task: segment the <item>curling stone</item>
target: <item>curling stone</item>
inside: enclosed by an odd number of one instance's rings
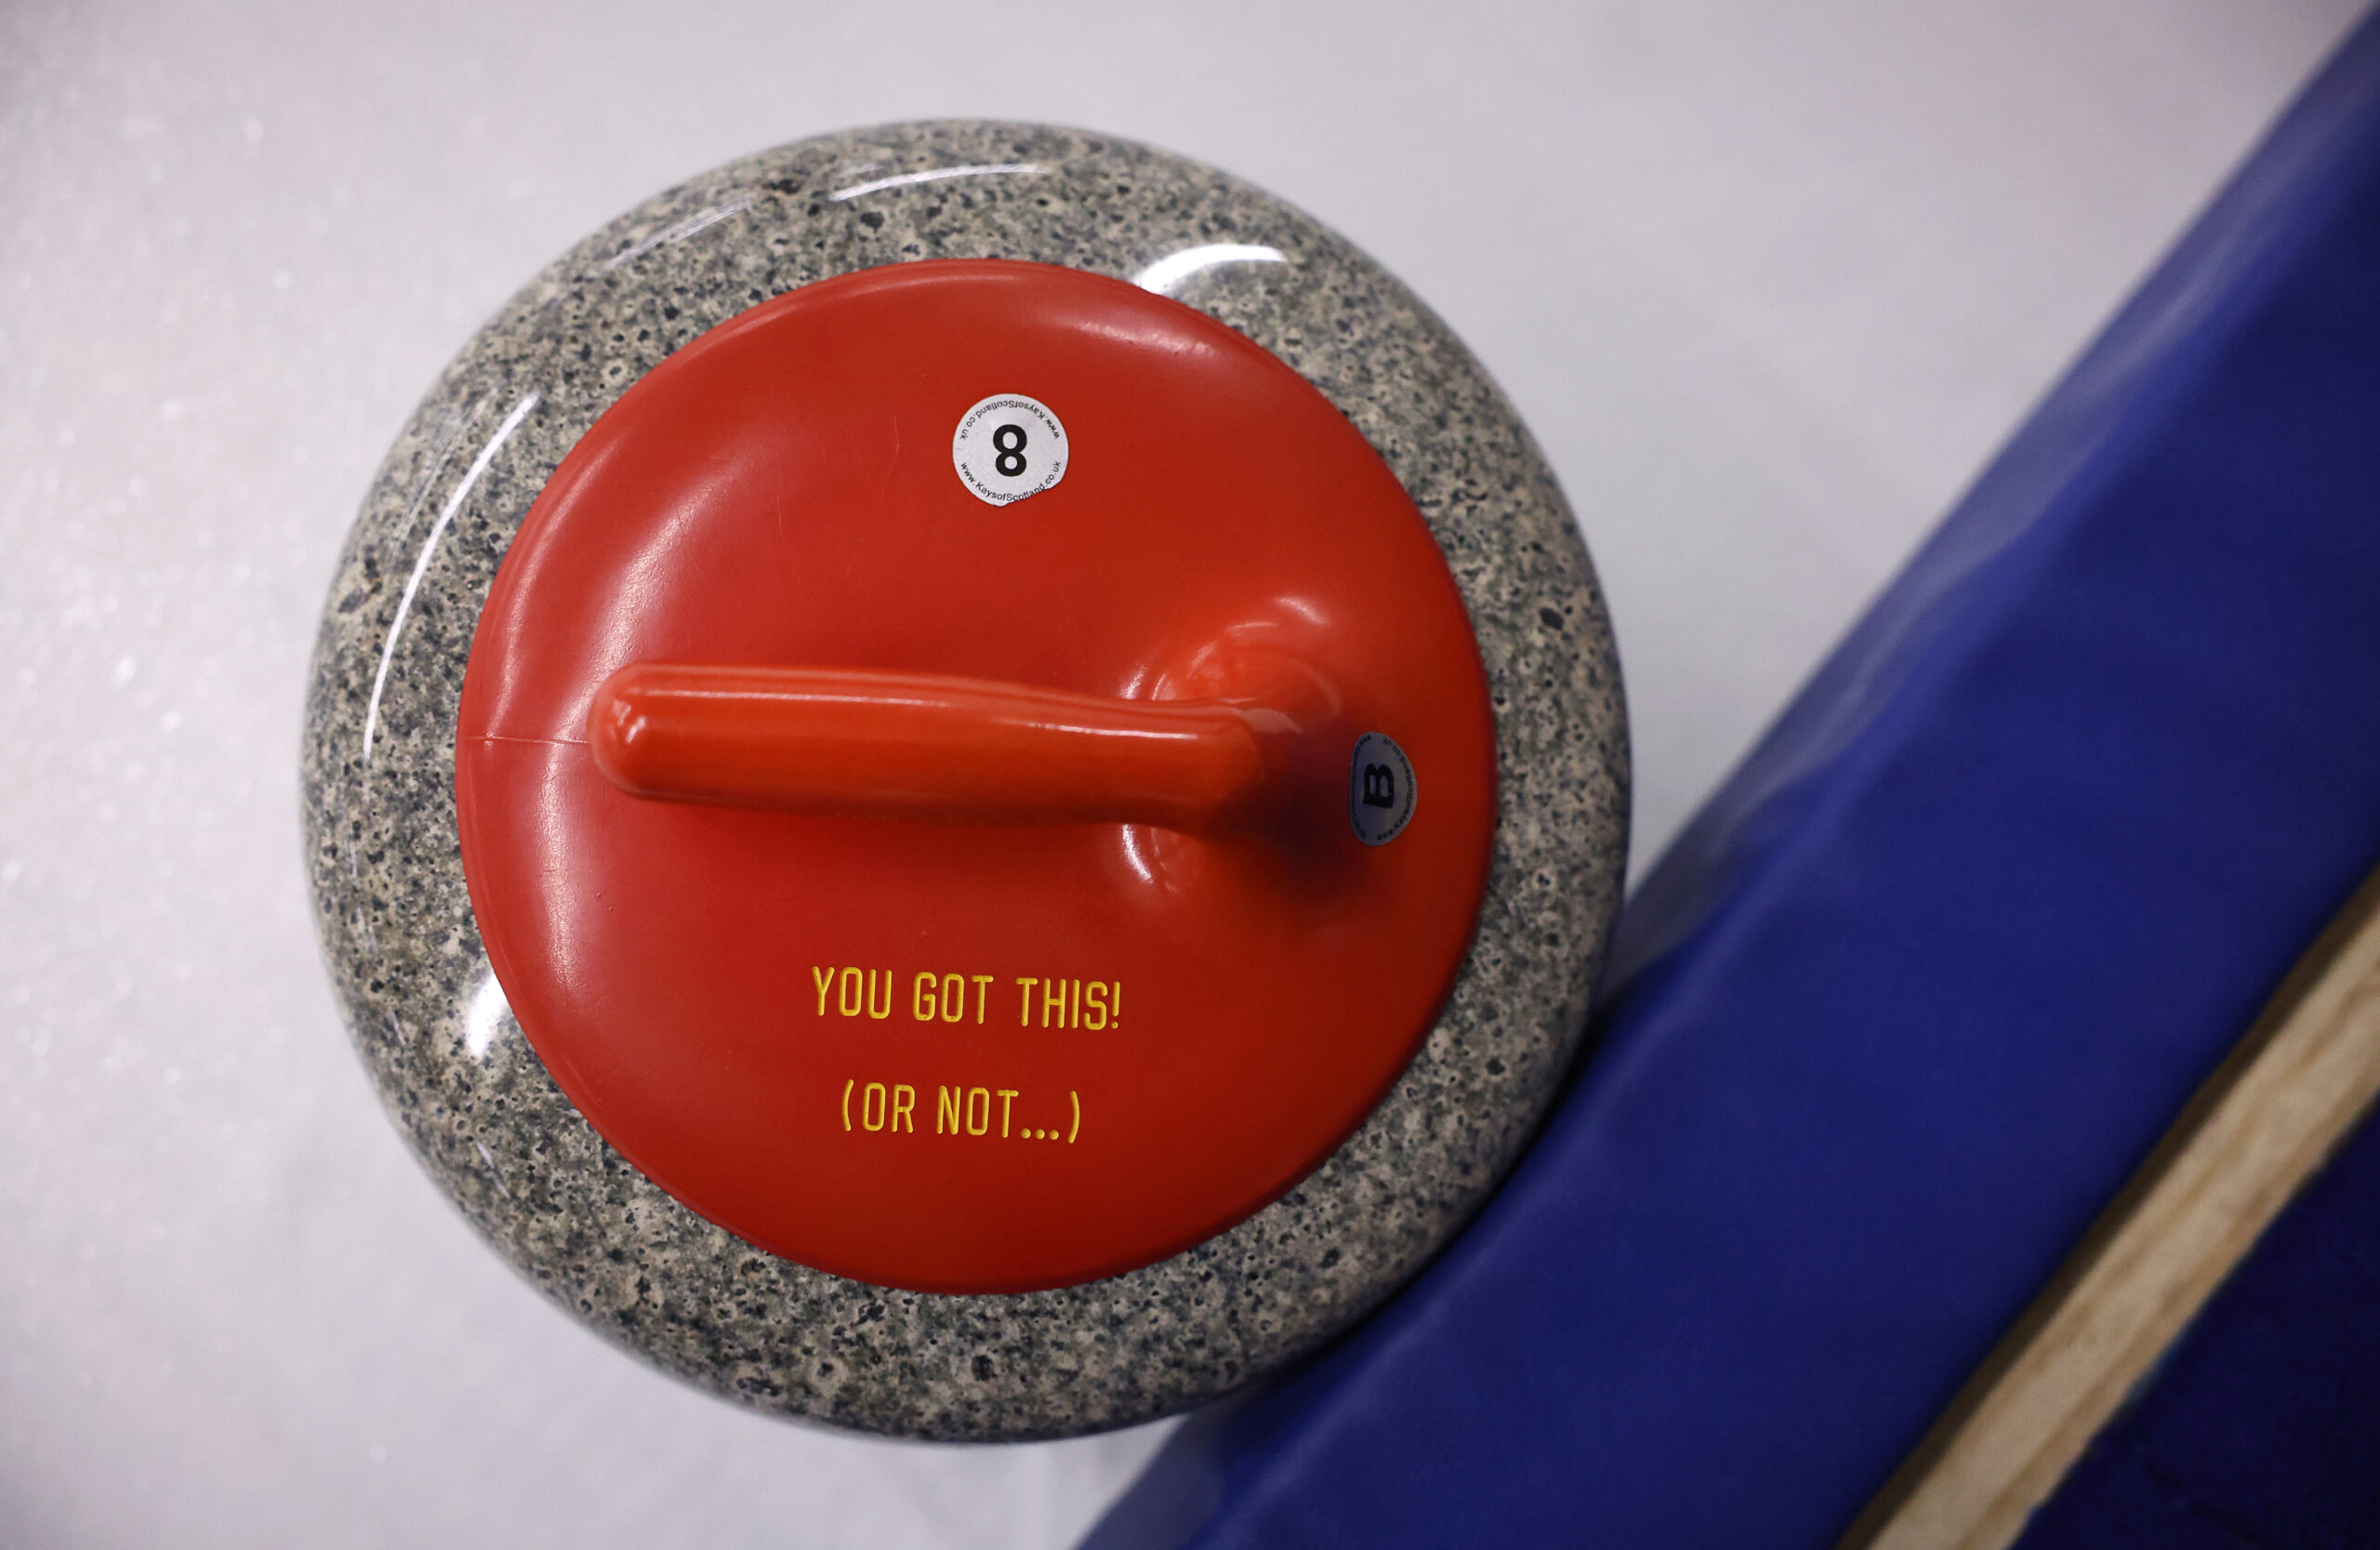
[[[636,208],[546,270],[467,345],[398,438],[347,541],[313,662],[303,771],[310,874],[327,960],[361,1055],[428,1171],[510,1263],[562,1307],[665,1370],[760,1410],[879,1433],[968,1440],[1051,1437],[1145,1421],[1226,1393],[1309,1351],[1391,1294],[1463,1225],[1515,1158],[1576,1054],[1622,878],[1627,762],[1619,673],[1593,571],[1550,471],[1497,390],[1445,327],[1380,268],[1298,211],[1207,167],[1126,142],[1053,128],[953,122],[809,139],[731,165]]]

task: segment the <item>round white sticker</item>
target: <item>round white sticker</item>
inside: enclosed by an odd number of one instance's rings
[[[1349,809],[1353,828],[1359,840],[1368,846],[1382,845],[1395,839],[1406,828],[1416,805],[1417,792],[1413,769],[1402,748],[1383,734],[1367,733],[1357,739],[1352,762]]]
[[[1051,408],[1035,399],[1016,392],[988,395],[970,408],[957,425],[952,450],[954,468],[970,491],[986,503],[1002,506],[1044,492],[1058,484],[1066,470],[1069,448],[1064,428]]]

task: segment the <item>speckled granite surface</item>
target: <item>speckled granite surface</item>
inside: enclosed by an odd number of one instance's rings
[[[871,1431],[940,1438],[1029,1438],[1122,1425],[1193,1406],[1306,1352],[1393,1292],[1475,1210],[1527,1138],[1575,1052],[1621,882],[1628,761],[1616,656],[1591,568],[1551,473],[1501,397],[1445,326],[1361,254],[1298,212],[1210,168],[1079,131],[971,123],[895,126],[801,142],[733,164],[657,197],[582,244],[522,290],[443,373],[391,450],[345,548],[313,661],[302,771],[309,867],[326,956],[357,1044],[386,1102],[431,1172],[513,1265],[597,1330],[691,1382],[766,1411]],[[505,549],[551,469],[627,386],[677,348],[763,298],[835,273],[921,258],[1013,257],[1131,278],[1170,255],[1213,243],[1271,247],[1288,259],[1197,268],[1168,293],[1223,320],[1289,363],[1350,416],[1404,483],[1444,549],[1477,629],[1497,716],[1502,814],[1478,939],[1445,1015],[1389,1098],[1333,1158],[1269,1208],[1193,1251],[1107,1281],[1025,1295],[959,1298],[870,1288],[770,1257],[682,1208],[611,1151],[562,1096],[502,1007],[466,897],[453,805],[453,727],[473,626]]]

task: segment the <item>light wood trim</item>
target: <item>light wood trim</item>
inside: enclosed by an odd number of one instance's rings
[[[2380,1091],[2380,873],[2375,873],[2293,971],[2239,1049],[2206,1083],[2147,1163],[1843,1542],[1841,1550],[2004,1550],[2139,1381],[2292,1197],[2353,1128]]]

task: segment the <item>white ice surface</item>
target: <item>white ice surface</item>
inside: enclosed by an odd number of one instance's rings
[[[16,4],[0,8],[0,1546],[1061,1546],[1082,1530],[1164,1432],[1005,1450],[933,1448],[839,1437],[760,1420],[652,1374],[580,1330],[502,1268],[412,1164],[345,1045],[315,954],[298,867],[294,771],[304,665],[337,546],[380,454],[432,374],[511,288],[596,223],[679,178],[762,145],[866,121],[991,114],[1093,125],[1213,161],[1313,209],[1408,279],[1480,353],[1537,431],[1579,509],[1617,616],[1636,726],[1640,868],[2184,222],[2353,17],[2343,0],[2005,0],[1158,6],[952,3],[602,7],[424,1],[407,6]]]

